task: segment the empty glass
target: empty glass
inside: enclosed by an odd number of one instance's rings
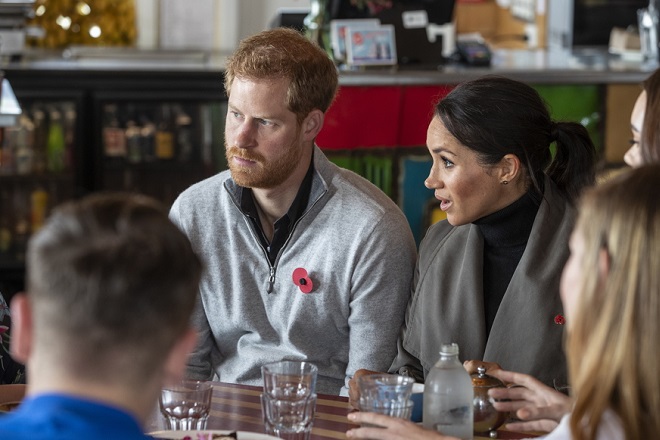
[[[205,429],[210,411],[212,394],[212,385],[208,382],[188,380],[184,380],[176,384],[164,387],[161,391],[161,395],[159,401],[160,410],[165,419],[165,425],[168,430],[200,430]]]

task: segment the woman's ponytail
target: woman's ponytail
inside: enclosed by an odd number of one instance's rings
[[[550,129],[550,138],[557,144],[556,152],[546,172],[564,194],[573,202],[585,187],[593,185],[595,181],[596,165],[596,154],[594,146],[585,127],[575,122],[553,122]]]

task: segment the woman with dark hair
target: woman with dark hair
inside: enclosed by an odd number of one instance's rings
[[[559,294],[561,271],[569,255],[568,242],[575,219],[574,202],[584,187],[594,184],[596,153],[587,131],[580,123],[553,121],[543,100],[533,88],[521,82],[497,76],[487,76],[460,84],[437,104],[427,132],[427,147],[434,161],[425,186],[433,190],[448,218],[430,227],[420,245],[412,292],[398,343],[398,354],[388,371],[412,377],[422,382],[439,357],[442,343],[457,342],[468,370],[476,370],[479,364],[494,363],[505,369],[530,374],[549,386],[568,383],[566,361],[562,348],[564,314]],[[350,384],[350,400],[355,404],[359,397],[354,380],[370,371],[358,370]]]
[[[575,218],[574,201],[584,187],[593,184],[595,177],[595,149],[585,128],[576,122],[553,122],[543,100],[533,88],[523,83],[500,77],[488,76],[460,84],[438,103],[427,133],[427,147],[434,162],[425,185],[433,191],[448,219],[430,227],[420,246],[412,293],[398,344],[398,354],[389,372],[411,376],[421,383],[438,358],[441,344],[458,342],[461,359],[477,360],[471,366],[484,362],[497,363],[506,369],[531,374],[547,384],[567,383],[566,362],[562,349],[563,311],[559,293],[561,271],[569,255],[568,242]],[[359,395],[351,385],[351,399],[354,403]],[[370,372],[361,369],[355,377]]]
[[[415,286],[399,342],[399,352],[390,371],[412,376],[421,382],[438,358],[441,343],[458,342],[461,358],[497,363],[507,369],[531,374],[548,384],[555,382],[567,383],[565,359],[562,350],[562,307],[559,295],[560,274],[568,255],[568,241],[574,220],[574,201],[584,187],[593,184],[595,177],[595,149],[586,129],[578,123],[553,121],[543,100],[533,88],[523,83],[505,78],[489,76],[460,84],[438,103],[427,133],[427,146],[434,163],[424,184],[433,191],[448,219],[432,226],[421,244]]]

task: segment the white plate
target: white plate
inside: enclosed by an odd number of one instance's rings
[[[189,436],[191,440],[213,440],[212,434],[221,435],[227,435],[234,431],[214,430],[195,430],[191,431],[171,430],[164,430],[149,433],[147,434],[155,438],[179,440]],[[237,431],[237,440],[279,440],[278,438],[266,434],[241,431]]]

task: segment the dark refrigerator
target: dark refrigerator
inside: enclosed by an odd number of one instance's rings
[[[124,191],[142,193],[153,197],[169,207],[178,194],[189,186],[226,168],[224,156],[224,126],[226,107],[222,73],[215,70],[177,70],[173,69],[55,70],[11,68],[6,71],[23,112],[14,126],[1,129],[0,154],[0,290],[7,299],[24,287],[26,245],[31,235],[37,231],[55,207],[65,201],[100,191]]]

